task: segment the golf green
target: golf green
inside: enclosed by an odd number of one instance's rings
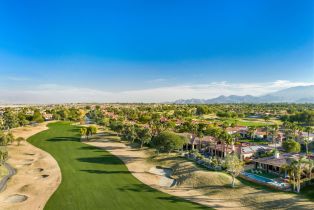
[[[57,190],[49,200],[44,209],[61,210],[89,210],[106,209],[110,210],[137,209],[149,210],[158,209],[181,209],[207,209],[209,208],[163,193],[158,191],[138,181],[128,170],[122,161],[108,152],[85,144],[80,142],[79,127],[66,123],[54,123],[49,125],[49,129],[33,136],[28,139],[30,143],[50,153],[56,160],[61,168],[62,178],[62,182]]]

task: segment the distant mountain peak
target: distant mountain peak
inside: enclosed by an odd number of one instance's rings
[[[314,84],[309,86],[298,86],[285,89],[271,93],[261,96],[244,95],[244,96],[231,95],[227,96],[223,95],[210,99],[181,99],[174,102],[176,104],[199,104],[232,103],[314,103]]]

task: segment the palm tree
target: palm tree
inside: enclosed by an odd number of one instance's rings
[[[272,127],[272,132],[271,130],[272,136],[272,141],[275,145],[275,150],[277,150],[277,138],[279,126],[276,124],[275,123]]]
[[[306,127],[305,127],[304,131],[307,132],[308,135],[307,138],[304,138],[304,142],[306,147],[306,154],[309,154],[308,147],[309,142],[310,144],[310,133],[314,132],[313,131],[313,128],[309,126],[308,126]]]
[[[291,164],[292,164],[292,169],[293,167],[294,174],[296,185],[296,192],[299,193],[301,188],[301,177],[303,173],[305,168],[304,167],[304,163],[306,163],[306,158],[304,157],[300,157],[299,159],[295,160],[293,160]]]
[[[290,164],[293,162],[291,162],[282,166],[282,170],[283,170],[287,173],[289,177],[289,181],[292,185],[293,187],[293,191],[295,191],[296,187],[295,175],[294,171],[295,173],[295,165]]]
[[[230,145],[232,141],[232,138],[230,134],[229,134],[225,131],[223,131],[220,135],[220,140],[222,143],[223,147],[221,157],[222,158],[224,154],[227,154],[227,149],[229,144]],[[227,144],[227,148],[226,146]]]
[[[285,135],[287,137],[291,136],[290,135],[291,130],[290,129],[292,125],[289,121],[285,121],[283,124]]]
[[[298,128],[298,125],[296,123],[292,123],[290,129],[292,133],[292,137],[295,138],[296,136],[296,132]]]
[[[204,136],[204,135],[203,131],[199,130],[197,132],[197,136],[199,139],[199,150],[203,149],[202,148],[202,140]]]
[[[266,138],[268,138],[268,123],[270,120],[270,116],[269,115],[265,115],[264,118],[264,120],[266,124]]]
[[[309,181],[311,182],[312,176],[312,172],[314,168],[314,160],[309,159],[307,162],[308,168],[309,177]]]
[[[217,149],[218,139],[220,138],[222,131],[219,127],[214,127],[209,130],[210,135],[214,137],[217,141],[216,140],[215,151],[215,155],[213,156],[217,156]]]
[[[202,149],[202,140],[204,136],[204,132],[206,127],[206,125],[202,123],[201,123],[197,125],[196,130],[196,135],[199,139],[199,149]]]
[[[236,133],[232,134],[232,149],[233,153],[235,149],[234,147],[234,144],[237,143],[241,136],[239,133]]]
[[[227,133],[225,137],[225,141],[227,146],[226,149],[226,155],[228,152],[229,145],[233,145],[234,144],[234,140],[232,136],[233,135],[231,135]]]
[[[255,133],[257,129],[256,126],[249,126],[248,128],[248,132],[252,140],[254,139]]]

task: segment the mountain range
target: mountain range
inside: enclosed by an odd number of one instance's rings
[[[173,103],[178,104],[204,104],[227,103],[314,103],[314,84],[309,86],[301,86],[293,87],[260,96],[254,96],[250,95],[240,96],[235,95],[225,96],[222,95],[218,97],[210,99],[182,99],[174,101]]]

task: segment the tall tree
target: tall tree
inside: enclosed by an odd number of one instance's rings
[[[300,157],[299,159],[295,160],[293,160],[291,164],[292,164],[292,167],[295,175],[293,176],[295,176],[296,188],[296,192],[299,193],[301,189],[301,181],[302,175],[305,169],[304,167],[306,160],[304,157]]]
[[[142,148],[144,144],[149,144],[151,142],[152,138],[151,132],[150,132],[149,128],[141,128],[137,129],[137,134],[138,138],[141,143],[140,147]]]
[[[304,131],[307,132],[307,138],[304,138],[304,142],[306,147],[306,153],[309,154],[308,147],[309,142],[310,144],[310,133],[314,132],[313,131],[313,128],[309,126],[305,127]]]
[[[235,178],[243,171],[244,167],[244,162],[240,160],[236,154],[230,154],[232,155],[228,155],[225,160],[225,164],[227,172],[232,176],[232,181],[231,185],[234,189],[235,185]]]
[[[18,120],[16,115],[11,108],[6,108],[3,114],[3,121],[4,129],[10,129],[18,126]]]
[[[255,138],[255,134],[257,129],[256,126],[249,126],[248,129],[248,133],[251,139],[253,140]]]
[[[157,150],[158,154],[161,151],[168,152],[172,152],[173,150],[182,149],[185,144],[186,144],[188,140],[187,139],[172,132],[164,131],[157,136],[153,138],[153,145]]]
[[[287,139],[289,140],[284,141],[282,145],[286,152],[292,152],[296,153],[300,152],[301,148],[299,143],[292,139]]]

